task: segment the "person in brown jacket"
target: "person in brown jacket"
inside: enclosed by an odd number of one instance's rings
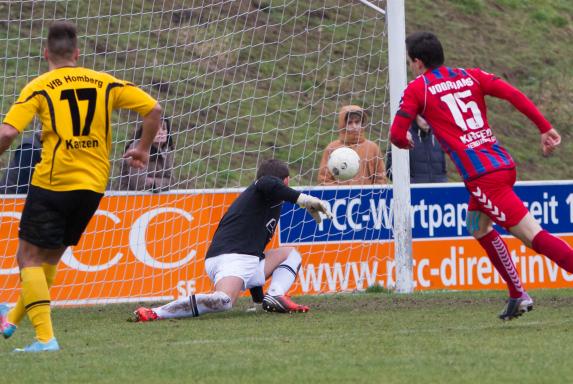
[[[318,183],[321,185],[363,185],[386,184],[385,168],[383,156],[378,145],[364,137],[364,132],[367,122],[367,116],[366,112],[362,107],[354,105],[348,105],[341,108],[338,119],[339,139],[332,142],[328,145],[324,151],[320,165],[318,175]],[[360,166],[359,171],[355,177],[349,180],[342,181],[335,178],[330,172],[327,166],[327,163],[331,153],[341,147],[348,147],[356,151],[360,158]]]
[[[164,117],[161,121],[161,125],[151,146],[149,161],[146,168],[140,169],[129,166],[126,159],[122,159],[121,168],[120,184],[119,186],[120,190],[148,191],[157,192],[165,191],[169,190],[172,183],[173,153],[174,147],[170,133],[170,120]],[[127,143],[125,151],[136,146],[141,137],[143,127],[139,127],[136,132],[134,140]]]

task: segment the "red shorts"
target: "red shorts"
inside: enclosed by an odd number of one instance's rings
[[[479,211],[484,213],[499,225],[505,228],[509,228],[518,224],[528,212],[522,201],[514,192],[513,187],[516,180],[516,173],[515,169],[511,169],[490,173],[465,183],[467,188],[470,193],[470,198],[468,206],[468,211]]]

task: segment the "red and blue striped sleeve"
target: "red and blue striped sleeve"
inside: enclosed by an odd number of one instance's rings
[[[499,77],[481,70],[477,68],[467,70],[480,84],[484,94],[489,95],[506,100],[511,103],[514,107],[531,120],[537,127],[542,134],[553,128],[548,121],[542,114],[531,100],[519,90]]]
[[[392,123],[390,131],[390,139],[393,144],[400,148],[409,148],[409,142],[407,138],[407,133],[413,121],[421,109],[422,106],[417,95],[417,88],[420,78],[417,78],[408,84],[404,92],[397,112]]]

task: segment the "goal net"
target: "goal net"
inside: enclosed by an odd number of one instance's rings
[[[386,287],[394,285],[393,260],[391,190],[387,185],[343,186],[320,186],[317,181],[322,153],[329,143],[339,139],[338,110],[349,104],[363,106],[369,114],[364,136],[381,147],[381,158],[388,149],[389,118],[387,29],[383,15],[359,1],[323,0],[207,0],[135,1],[88,0],[84,1],[0,1],[0,67],[4,71],[0,84],[0,113],[3,118],[25,84],[48,69],[42,53],[48,26],[55,20],[68,19],[78,25],[81,54],[79,64],[135,83],[158,99],[170,124],[170,148],[156,156],[171,156],[173,165],[148,177],[161,177],[168,182],[146,184],[143,176],[144,191],[125,191],[121,157],[141,124],[136,114],[120,111],[114,113],[110,181],[106,195],[79,244],[64,254],[52,292],[53,301],[60,304],[102,303],[166,299],[212,289],[203,267],[204,255],[221,216],[239,192],[254,180],[258,162],[274,157],[289,163],[292,186],[327,200],[336,217],[317,226],[303,210],[286,203],[272,246],[287,245],[297,247],[304,260],[293,293],[304,294],[360,290],[379,285]],[[29,179],[29,159],[34,150],[21,145],[42,127],[35,121],[0,159],[1,174],[16,173],[16,183],[4,180],[0,203],[0,302],[14,303],[19,292],[19,277],[16,259],[18,223]]]

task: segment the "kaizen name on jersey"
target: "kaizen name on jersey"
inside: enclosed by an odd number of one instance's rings
[[[496,142],[496,139],[492,132],[493,131],[489,128],[476,131],[472,132],[459,136],[460,140],[469,148],[474,148],[483,144],[487,142]]]
[[[96,139],[79,140],[75,139],[67,139],[66,141],[65,139],[66,149],[76,149],[91,148],[95,148],[99,147],[99,141]]]

